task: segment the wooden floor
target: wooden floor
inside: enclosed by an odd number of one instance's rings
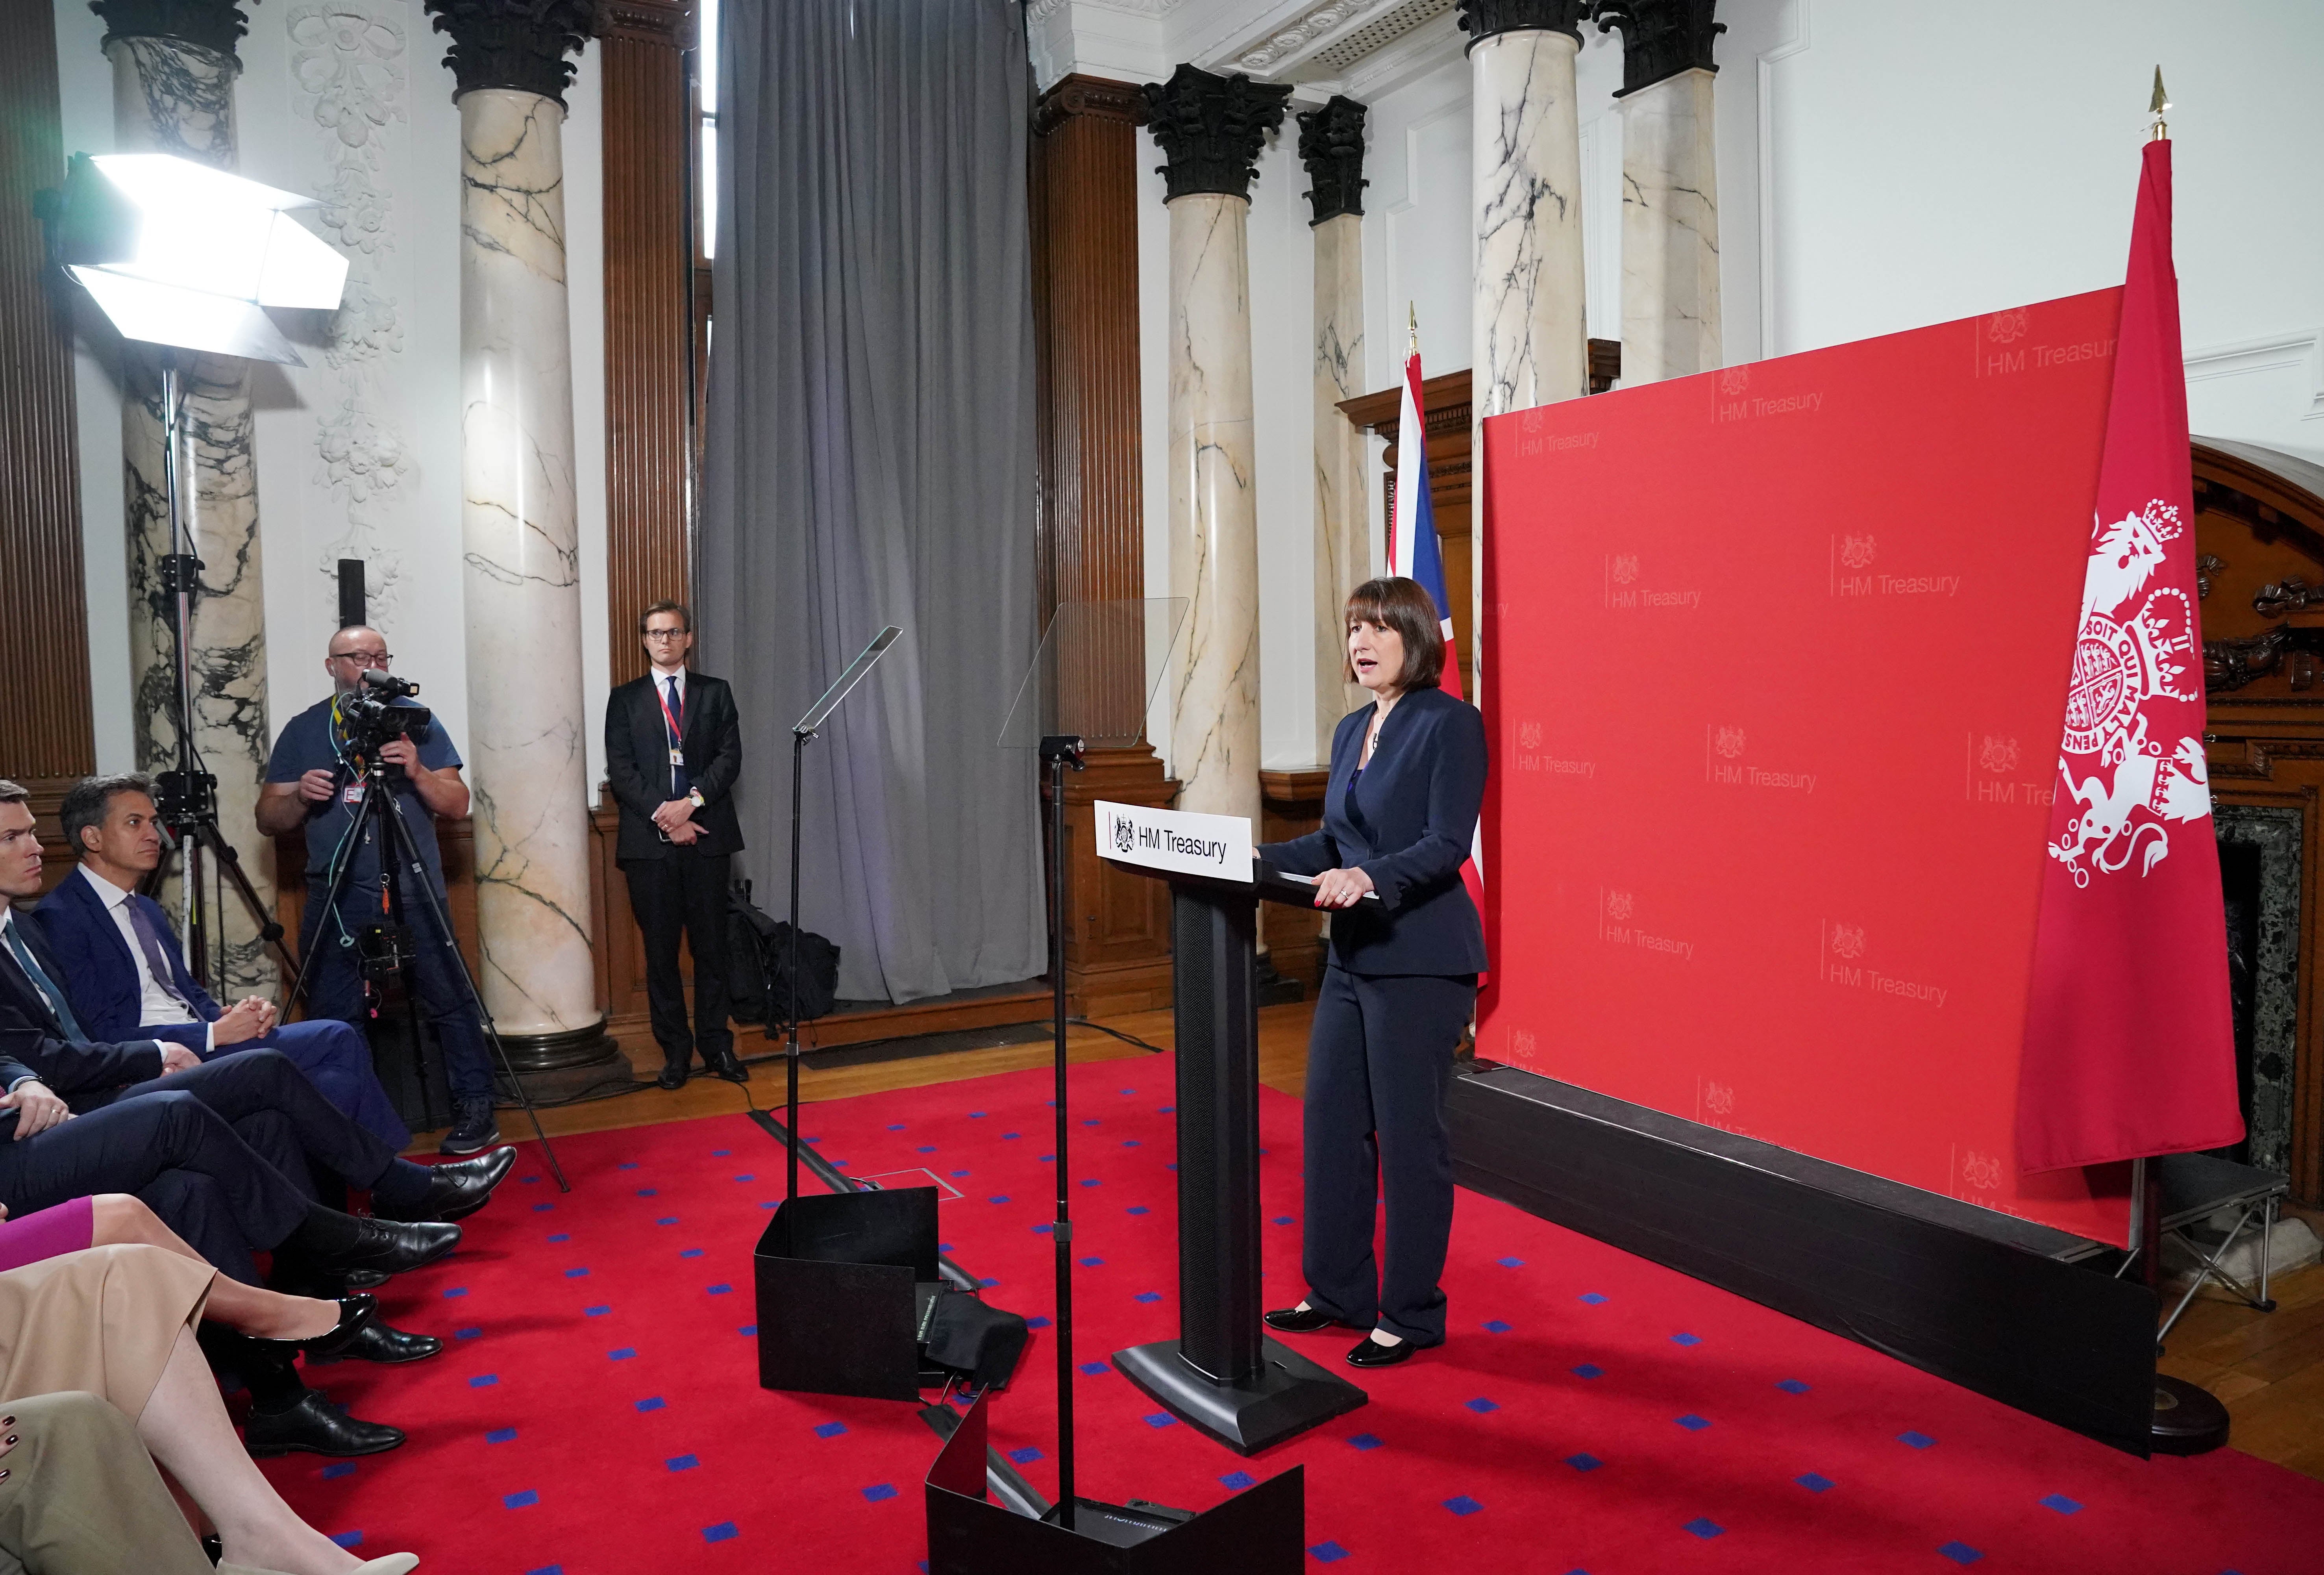
[[[2277,1278],[2272,1288],[2278,1310],[2264,1315],[2209,1288],[2175,1328],[2160,1367],[2164,1372],[2204,1385],[2227,1404],[2234,1421],[2233,1447],[2324,1480],[2324,1265]],[[626,1096],[543,1112],[543,1126],[552,1137],[777,1107],[785,1095],[780,1061],[758,1062],[747,1087],[697,1076],[675,1093],[650,1088]],[[807,1103],[1049,1065],[1049,1042],[1038,1042],[801,1071],[801,1098]],[[1296,1004],[1260,1011],[1259,1069],[1262,1083],[1296,1098],[1304,1091],[1309,1004]],[[1075,1062],[1139,1058],[1150,1052],[1093,1028],[1072,1028],[1067,1049]],[[1107,1026],[1166,1049],[1172,1044],[1171,1014],[1165,1009],[1107,1019]],[[660,1058],[651,1043],[624,1045],[641,1076],[650,1077]],[[530,1133],[521,1114],[503,1112],[502,1129],[512,1139]],[[775,1048],[754,1035],[737,1039],[745,1058]],[[409,1153],[431,1153],[438,1134],[418,1138]],[[2323,1235],[2324,1211],[2299,1211]]]

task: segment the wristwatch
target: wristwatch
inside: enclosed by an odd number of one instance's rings
[[[698,788],[691,788],[687,796],[692,804],[697,809],[706,807],[706,801]]]

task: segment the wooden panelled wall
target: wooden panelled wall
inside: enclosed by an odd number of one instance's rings
[[[48,4],[0,6],[0,775],[31,788],[44,841],[56,841],[55,806],[65,784],[94,769],[69,308],[44,279],[44,239],[34,211],[34,193],[61,186],[64,176],[53,12]]]
[[[692,532],[696,481],[694,189],[696,165],[694,103],[687,52],[695,47],[696,18],[691,0],[612,0],[600,10],[598,42],[603,87],[604,210],[609,653],[613,684],[642,675],[648,663],[634,633],[640,610],[658,599],[689,601]]]
[[[1045,616],[1062,603],[1139,599],[1145,598],[1138,301],[1138,162],[1145,108],[1136,86],[1072,75],[1046,93],[1035,110],[1028,175],[1036,326],[1040,596]],[[1177,792],[1149,744],[1091,749],[1087,770],[1068,776],[1066,792],[1067,986],[1082,1014],[1167,1005],[1170,1000],[1167,892],[1162,883],[1120,875],[1096,857],[1094,800],[1167,806]]]

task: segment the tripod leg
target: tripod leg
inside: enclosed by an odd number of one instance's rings
[[[240,857],[214,820],[205,820],[196,828],[194,835],[211,849],[222,878],[233,885],[257,928],[260,939],[272,947],[286,973],[295,976],[300,964],[285,942],[283,927],[265,908],[241,864]]]
[[[514,1069],[475,981],[457,947],[456,933],[428,876],[410,831],[401,814],[383,812],[383,820],[391,829],[397,858],[413,873],[426,909],[435,926],[438,944],[444,946],[479,1018],[479,1023],[522,1107],[543,1150],[560,1191],[571,1191],[526,1085]]]

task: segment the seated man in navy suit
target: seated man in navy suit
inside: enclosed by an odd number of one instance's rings
[[[66,995],[87,1036],[99,1042],[155,1041],[181,1046],[204,1061],[237,1050],[274,1049],[285,1054],[331,1104],[393,1149],[401,1150],[411,1139],[374,1073],[369,1045],[357,1028],[332,1018],[278,1025],[272,1003],[253,996],[223,1009],[189,972],[163,908],[134,888],[161,862],[161,840],[149,776],[133,774],[85,778],[66,793],[59,813],[67,838],[80,857],[80,867],[39,903],[36,918],[65,975]]]

